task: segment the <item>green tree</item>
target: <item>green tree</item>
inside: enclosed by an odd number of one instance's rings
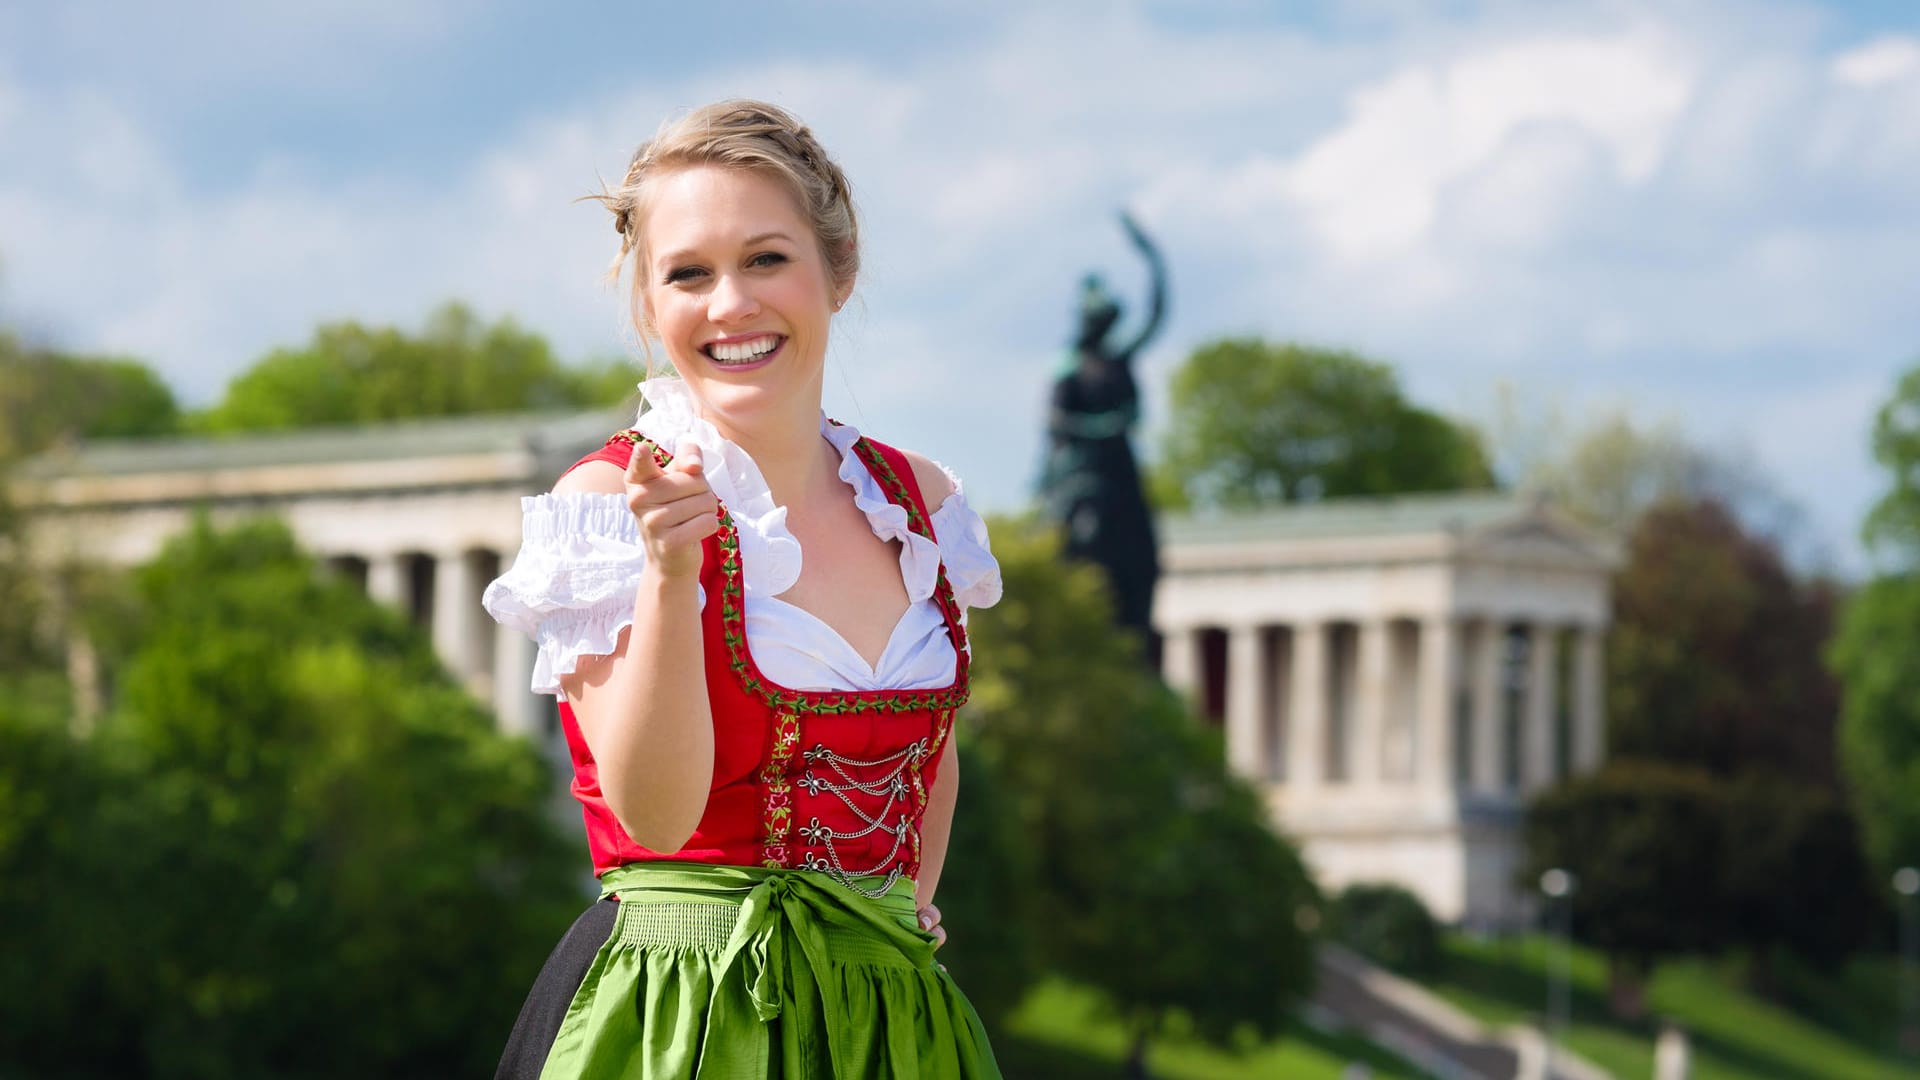
[[[73,355],[29,344],[10,332],[0,329],[0,698],[29,711],[67,711],[68,697],[58,640],[46,616],[58,593],[77,594],[90,590],[93,576],[72,567],[32,567],[26,563],[24,517],[14,502],[7,476],[21,460],[65,439],[162,435],[176,430],[180,416],[171,392],[154,372],[135,361]]]
[[[1613,582],[1614,618],[1607,661],[1609,754],[1695,765],[1724,778],[1758,767],[1831,789],[1837,786],[1834,746],[1839,708],[1837,687],[1821,662],[1821,651],[1831,631],[1831,597],[1824,584],[1797,582],[1772,543],[1749,532],[1724,505],[1714,501],[1668,501],[1645,512],[1626,542],[1626,561]]]
[[[1879,410],[1871,437],[1871,450],[1876,461],[1886,470],[1892,486],[1871,509],[1863,526],[1863,537],[1881,567],[1896,571],[1920,571],[1920,364],[1903,375],[1892,397]]]
[[[1920,669],[1911,660],[1920,646],[1920,364],[1903,375],[1891,397],[1879,410],[1871,438],[1872,453],[1887,474],[1891,485],[1866,517],[1862,533],[1879,573],[1848,598],[1829,658],[1844,690],[1840,743],[1842,763],[1871,859],[1880,874],[1891,874],[1896,867],[1920,864],[1920,754]]]
[[[1900,866],[1920,865],[1920,801],[1913,794],[1920,790],[1920,666],[1913,663],[1914,649],[1920,649],[1920,576],[1905,572],[1877,577],[1849,597],[1830,656],[1844,688],[1840,741],[1841,759],[1872,863],[1883,876]]]
[[[1763,989],[1771,990],[1771,956],[1780,947],[1820,963],[1833,963],[1859,944],[1874,904],[1852,819],[1840,801],[1834,746],[1839,707],[1836,687],[1819,660],[1830,629],[1830,595],[1823,584],[1796,581],[1772,543],[1749,532],[1724,505],[1714,501],[1669,500],[1640,512],[1613,588],[1615,622],[1610,636],[1607,677],[1609,755],[1618,762],[1648,761],[1693,770],[1717,784],[1712,807],[1729,837],[1714,862],[1702,861],[1688,832],[1647,835],[1646,868],[1676,868],[1661,887],[1696,895],[1711,893],[1718,912],[1715,934],[1694,939],[1697,926],[1686,922],[1666,936],[1669,946],[1703,950],[1738,944],[1751,956],[1750,977]],[[1656,949],[1625,965],[1629,974],[1646,968]],[[1647,852],[1664,841],[1681,849],[1656,856]],[[1819,875],[1793,869],[1795,865],[1827,869]],[[1809,911],[1828,911],[1833,917],[1805,918]],[[1664,917],[1659,907],[1639,918]]]
[[[494,733],[489,717],[444,673],[420,633],[300,555],[283,525],[262,522],[218,533],[201,520],[136,577],[134,615],[105,646],[116,687],[114,707],[89,747],[104,775],[79,811],[80,832],[105,859],[9,928],[30,937],[58,931],[66,904],[88,911],[95,946],[73,958],[115,1022],[110,1039],[57,1046],[36,1041],[3,1050],[28,1068],[206,1077],[478,1074],[490,1067],[527,984],[556,936],[580,906],[574,846],[560,838],[544,812],[549,773],[534,747]],[[84,1030],[89,1018],[70,1015],[55,1030]]]
[[[1609,959],[1612,1003],[1617,1014],[1634,1019],[1644,1015],[1644,983],[1661,957],[1714,949],[1724,941],[1718,869],[1722,863],[1723,817],[1713,780],[1702,770],[1646,762],[1616,761],[1589,775],[1574,778],[1542,794],[1528,808],[1524,827],[1531,880],[1551,866],[1570,870],[1580,883],[1572,899],[1574,936],[1605,951]]]
[[[1221,1043],[1241,1024],[1270,1032],[1311,986],[1311,942],[1295,923],[1299,910],[1318,906],[1318,896],[1294,849],[1272,831],[1256,792],[1227,773],[1218,734],[1200,724],[1142,663],[1136,643],[1113,628],[1109,600],[1096,569],[1061,564],[1055,538],[1029,522],[1000,522],[994,532],[1007,594],[998,607],[975,613],[972,624],[978,655],[973,698],[964,717],[998,775],[1038,871],[1033,901],[1046,965],[1102,991],[1134,1033],[1134,1063],[1141,1067],[1148,1041],[1177,1012]]]
[[[1870,940],[1872,929],[1885,911],[1869,873],[1855,816],[1836,790],[1757,769],[1747,770],[1720,788],[1726,833],[1720,876],[1728,938],[1748,948],[1750,980],[1764,993],[1778,996],[1774,953],[1783,948],[1823,969],[1832,970]]]
[[[113,438],[172,434],[179,427],[179,409],[170,389],[149,367],[130,359],[79,356],[32,346],[0,329],[0,466],[38,451],[63,438]]]
[[[1439,925],[1420,898],[1410,890],[1398,884],[1360,882],[1344,887],[1328,905],[1326,934],[1391,970],[1418,977],[1434,973],[1443,961]]]
[[[70,733],[65,710],[56,701],[0,693],[0,927],[5,927],[0,963],[0,1075],[30,1077],[96,1074],[87,1065],[131,1061],[136,1048],[129,1040],[132,1001],[111,995],[102,974],[112,962],[129,963],[129,957],[114,957],[103,931],[128,918],[134,905],[109,903],[100,893],[118,880],[112,856],[119,850],[100,810],[101,794],[114,791],[122,776]]]
[[[1172,377],[1171,416],[1156,490],[1201,506],[1246,507],[1351,495],[1375,495],[1490,487],[1493,478],[1476,432],[1407,401],[1391,368],[1346,352],[1228,338],[1199,347]]]
[[[1037,881],[1032,852],[1023,835],[1009,790],[990,760],[979,752],[971,738],[964,738],[952,750],[959,755],[962,795],[956,810],[937,901],[950,942],[939,955],[991,1031],[1019,1005],[1041,969],[1036,951],[1039,937],[1032,897]]]
[[[196,419],[208,431],[271,430],[409,418],[611,404],[632,391],[636,373],[620,375],[614,363],[568,368],[558,363],[545,339],[506,318],[486,325],[462,304],[450,303],[433,312],[420,334],[348,321],[322,325],[304,347],[276,349],[229,383],[224,399]]]

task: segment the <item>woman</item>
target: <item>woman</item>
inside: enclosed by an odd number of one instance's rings
[[[640,147],[620,188],[603,196],[622,238],[614,274],[632,273],[632,316],[644,339],[664,349],[680,378],[649,378],[639,423],[567,472],[548,495],[525,500],[524,549],[484,598],[489,611],[540,644],[533,689],[557,694],[603,900],[584,914],[551,956],[517,1022],[499,1073],[502,1077],[967,1077],[999,1075],[977,1016],[932,956],[944,938],[935,904],[958,782],[951,723],[968,690],[963,611],[997,602],[1001,584],[982,523],[941,466],[868,440],[821,415],[823,368],[832,318],[851,294],[859,264],[857,223],[846,178],[800,122],[772,105],[732,100],[695,110]]]

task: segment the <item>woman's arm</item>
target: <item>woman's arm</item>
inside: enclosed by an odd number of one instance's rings
[[[945,931],[938,929],[939,916],[933,901],[944,865],[954,811],[957,804],[960,777],[959,756],[950,739],[942,754],[935,781],[921,824],[921,848],[920,871],[916,881],[916,905],[924,915],[931,907],[934,931],[944,943]],[[905,454],[911,466],[928,513],[936,512],[955,490],[953,480],[938,464],[917,453],[908,450]]]
[[[932,905],[944,865],[960,781],[959,754],[950,741],[944,752],[921,824],[921,857],[915,892],[916,907],[922,909]]]
[[[704,812],[713,770],[713,729],[704,671],[699,604],[701,541],[717,529],[717,502],[705,482],[697,448],[690,448],[663,470],[639,450],[625,474],[609,463],[592,462],[565,476],[554,490],[624,493],[638,521],[647,556],[634,601],[634,621],[608,656],[583,658],[575,672],[560,682],[598,767],[602,795],[624,829],[638,843],[657,852],[674,852],[686,844]]]

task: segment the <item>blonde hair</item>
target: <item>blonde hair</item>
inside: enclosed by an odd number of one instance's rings
[[[655,136],[638,147],[619,186],[585,198],[600,202],[613,214],[615,230],[621,235],[620,248],[606,277],[616,283],[629,258],[639,252],[647,182],[677,168],[706,165],[756,172],[786,186],[810,224],[836,295],[843,299],[859,270],[858,222],[847,177],[802,122],[778,106],[752,100],[730,99],[702,106],[664,124]],[[645,277],[637,262],[629,297],[630,317],[644,349],[650,335],[641,300]]]

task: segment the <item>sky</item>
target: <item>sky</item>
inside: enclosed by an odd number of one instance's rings
[[[765,97],[802,115],[849,173],[863,218],[864,269],[830,355],[827,410],[881,438],[924,451],[959,472],[975,505],[1009,511],[1027,503],[1037,470],[1047,390],[1072,327],[1080,276],[1097,269],[1139,310],[1145,277],[1114,216],[1131,207],[1168,254],[1173,304],[1163,333],[1141,360],[1149,456],[1166,422],[1166,378],[1195,345],[1229,334],[1350,349],[1395,366],[1418,403],[1481,424],[1495,417],[1502,392],[1548,433],[1614,410],[1679,425],[1700,442],[1749,464],[1803,512],[1797,544],[1807,559],[1847,574],[1862,570],[1857,523],[1884,483],[1866,448],[1873,414],[1920,355],[1920,9],[1909,1],[1384,0],[1007,3],[518,4],[489,0],[343,0],[303,5],[0,4],[0,318],[59,348],[133,355],[154,365],[190,406],[211,403],[229,379],[273,347],[303,343],[321,321],[348,318],[413,327],[449,298],[538,330],[569,360],[639,354],[602,275],[618,244],[604,209],[574,199],[621,175],[632,149],[678,110],[726,96]]]

